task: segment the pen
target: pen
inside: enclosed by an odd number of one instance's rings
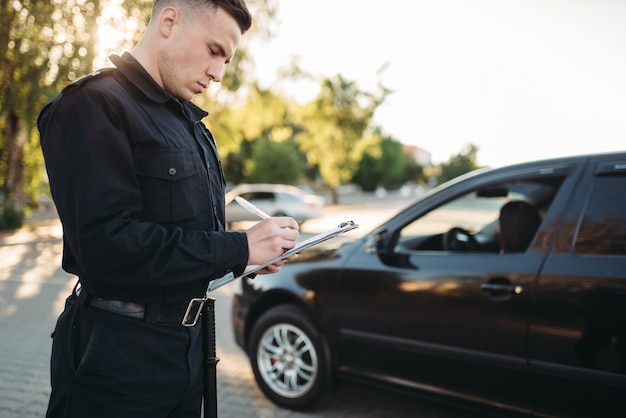
[[[236,196],[235,199],[237,203],[238,203],[247,210],[263,219],[267,219],[271,217],[270,215],[263,211],[253,204],[247,200],[239,196]]]

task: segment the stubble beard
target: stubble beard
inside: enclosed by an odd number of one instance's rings
[[[175,69],[174,60],[166,51],[160,51],[157,56],[157,64],[163,87],[167,91],[172,95],[178,99],[187,101],[192,100],[193,94],[183,90],[179,85],[179,73],[178,75]]]

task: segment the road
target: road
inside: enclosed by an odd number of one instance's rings
[[[0,386],[0,418],[44,417],[50,391],[48,366],[51,342],[50,335],[67,295],[71,292],[76,279],[60,268],[62,246],[60,224],[50,220],[35,225],[33,230],[0,236]],[[247,358],[243,352],[234,342],[230,319],[232,287],[235,282],[215,290],[217,355],[220,359],[218,366],[218,416],[223,417],[271,417],[282,418],[337,417],[397,417],[452,418],[468,417],[468,412],[352,383],[341,383],[332,395],[314,411],[296,412],[277,407],[264,397],[255,384]],[[330,207],[323,219],[311,221],[303,226],[302,236],[322,231],[351,218],[362,226],[354,234],[362,234],[408,202],[401,199],[369,199],[358,204]]]

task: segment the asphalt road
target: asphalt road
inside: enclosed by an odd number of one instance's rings
[[[75,279],[60,268],[62,246],[60,225],[53,220],[35,218],[33,223],[36,227],[17,233],[0,235],[0,372],[0,418],[24,418],[44,416],[50,391],[48,363],[51,343],[50,335],[67,295],[71,292]],[[217,356],[221,359],[218,365],[218,416],[223,417],[282,417],[297,418],[320,417],[396,417],[457,418],[470,416],[468,412],[359,384],[345,383],[338,385],[333,394],[314,411],[296,412],[279,408],[266,399],[257,388],[246,356],[234,342],[230,320],[232,283],[215,291]],[[302,227],[303,236],[330,228],[342,221],[350,219],[362,225],[353,235],[362,234],[406,204],[408,200],[388,198],[370,199],[347,206],[330,207],[323,219],[312,221]]]

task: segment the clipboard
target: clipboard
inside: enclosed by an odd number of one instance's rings
[[[352,221],[341,222],[337,227],[325,232],[316,235],[298,243],[295,247],[285,252],[281,255],[270,260],[262,264],[249,266],[246,269],[240,276],[235,277],[233,273],[230,272],[223,276],[210,282],[207,290],[207,294],[228,283],[239,278],[247,276],[278,261],[288,257],[344,233],[359,227],[360,226]]]

